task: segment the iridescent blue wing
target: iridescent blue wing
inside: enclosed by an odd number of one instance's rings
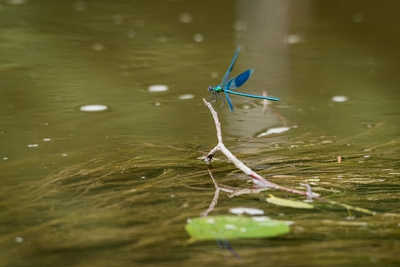
[[[224,91],[226,99],[228,103],[231,113],[233,113],[234,107],[233,109],[233,105],[229,96],[227,92],[225,91]]]
[[[241,48],[240,46],[239,46],[236,51],[229,67],[227,71],[222,80],[221,85],[224,85],[228,80],[230,74],[234,66],[236,59]]]
[[[236,77],[231,79],[233,81],[229,83],[229,88],[227,85],[226,89],[236,89],[243,85],[250,77],[253,74],[254,70],[255,69],[249,69],[247,70]]]

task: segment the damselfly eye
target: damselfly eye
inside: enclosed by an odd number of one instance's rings
[[[208,92],[212,92],[213,91],[212,88],[214,87],[210,86],[209,85]]]

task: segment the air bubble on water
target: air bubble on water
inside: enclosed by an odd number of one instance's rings
[[[28,1],[26,0],[8,0],[7,3],[13,5],[17,5],[24,4]]]
[[[123,23],[124,17],[122,15],[118,14],[117,14],[113,16],[113,20],[115,24],[119,24]]]
[[[203,35],[199,33],[198,33],[194,35],[193,38],[195,42],[202,42],[204,39]]]
[[[145,26],[145,21],[143,20],[136,20],[135,24],[137,27],[141,27]]]
[[[104,50],[104,45],[100,43],[96,43],[92,45],[93,50],[98,51]]]
[[[189,13],[181,13],[179,16],[179,21],[183,23],[188,23],[192,22],[193,18],[191,14]]]
[[[219,76],[217,72],[213,71],[215,72],[211,72],[211,78],[218,78],[218,76]]]
[[[358,12],[359,13],[355,13],[352,17],[353,21],[357,23],[362,23],[365,19],[364,13],[363,15],[362,13]]]
[[[84,11],[86,9],[84,1],[76,1],[74,4],[74,9],[77,11]]]
[[[130,38],[134,38],[136,36],[136,32],[132,29],[129,29],[127,32],[127,36]]]
[[[162,34],[162,36],[161,34],[158,38],[159,42],[164,42],[168,41],[168,39],[167,35]]]
[[[244,21],[235,21],[233,25],[233,27],[234,29],[239,31],[240,30],[246,30],[247,28],[247,23]]]

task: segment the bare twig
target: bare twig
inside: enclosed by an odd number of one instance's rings
[[[217,151],[221,151],[236,167],[252,178],[252,180],[256,187],[249,189],[229,189],[219,186],[212,175],[210,168],[209,167],[209,172],[216,188],[214,198],[208,209],[201,214],[206,217],[208,213],[213,210],[217,202],[218,197],[220,190],[230,193],[229,197],[237,196],[243,194],[252,194],[264,191],[270,188],[300,195],[305,196],[309,199],[314,199],[347,208],[349,210],[354,210],[368,214],[375,215],[376,212],[366,209],[356,207],[345,204],[343,204],[320,197],[319,194],[313,193],[310,187],[306,192],[280,186],[267,180],[252,170],[234,156],[223,144],[220,124],[217,113],[209,102],[203,99],[204,103],[209,109],[213,117],[215,123],[217,134],[218,143],[207,155],[204,159],[208,165],[211,165],[212,159],[214,155]]]
[[[212,149],[205,158],[206,164],[210,164],[214,155],[217,151],[221,151],[237,168],[241,170],[246,174],[251,177],[253,182],[258,188],[254,189],[242,189],[231,193],[230,197],[250,193],[257,193],[265,190],[271,188],[284,191],[301,195],[308,196],[308,193],[303,191],[282,187],[274,183],[268,181],[245,165],[244,163],[239,160],[227,149],[223,143],[221,129],[219,120],[217,112],[213,108],[211,104],[204,99],[203,100],[206,105],[210,110],[214,119],[215,124],[217,133],[218,142],[217,146]],[[312,197],[319,197],[314,193]]]

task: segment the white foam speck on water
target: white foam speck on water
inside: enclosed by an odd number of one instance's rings
[[[28,144],[27,146],[30,148],[40,147],[39,146],[39,144]]]
[[[245,106],[244,104],[242,108],[246,110],[250,110],[252,107],[252,106],[245,104]]]
[[[278,127],[274,128],[271,128],[269,129],[265,132],[258,135],[257,137],[261,137],[273,134],[277,134],[288,131],[291,128],[289,127]]]
[[[332,96],[332,101],[337,102],[344,102],[348,101],[348,97],[344,96],[334,96],[333,98]]]
[[[239,208],[231,208],[229,209],[230,213],[239,215],[243,214],[256,215],[263,215],[264,213],[264,211],[259,209],[251,208],[237,207]]]
[[[181,100],[186,100],[195,98],[194,97],[194,95],[192,94],[183,94],[185,95],[180,95],[178,98]]]
[[[80,111],[89,112],[95,112],[104,111],[108,109],[108,106],[104,105],[94,104],[96,105],[86,105],[79,107]]]
[[[294,44],[302,41],[302,39],[300,35],[292,34],[293,35],[289,35],[285,37],[285,42],[289,44]]]
[[[152,85],[148,87],[148,91],[151,92],[164,92],[168,90],[168,86],[164,85]]]

